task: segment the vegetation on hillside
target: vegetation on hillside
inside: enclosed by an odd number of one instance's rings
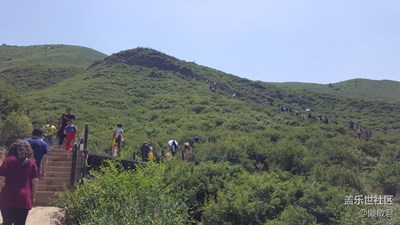
[[[375,100],[387,102],[400,102],[400,82],[388,80],[377,80],[355,79],[345,81],[331,84],[324,84],[302,83],[296,82],[274,83],[270,83],[278,87],[293,89],[302,89],[319,93],[350,97],[367,100]]]
[[[1,104],[0,113],[0,147],[5,146],[9,146],[15,141],[20,138],[27,137],[31,134],[32,128],[30,118],[26,115],[25,110],[25,105],[18,95],[12,91],[12,89],[6,85],[0,82],[0,106]]]
[[[170,224],[174,221],[181,221],[174,224],[183,224],[188,220],[201,224],[360,224],[365,223],[382,224],[399,219],[397,214],[390,218],[362,218],[356,214],[367,206],[344,205],[345,195],[396,194],[400,186],[399,162],[400,154],[398,129],[400,125],[400,104],[351,98],[297,89],[283,89],[271,84],[243,79],[192,63],[179,60],[151,49],[139,48],[118,53],[96,62],[81,72],[40,90],[29,90],[21,96],[28,102],[29,116],[35,126],[42,126],[47,119],[58,119],[67,105],[72,106],[77,118],[77,126],[82,129],[86,122],[90,125],[89,144],[90,151],[107,154],[112,141],[111,134],[116,123],[123,123],[126,139],[120,157],[131,158],[139,153],[140,146],[145,140],[152,144],[159,163],[162,150],[166,150],[168,140],[175,139],[180,143],[180,149],[184,141],[192,143],[190,162],[176,159],[142,168],[138,168],[135,173],[120,170],[114,165],[93,175],[97,179],[87,180],[84,187],[73,193],[66,193],[62,201],[73,218],[80,220],[81,224],[110,224],[110,219],[100,215],[106,212],[123,224],[135,218],[144,221],[169,208],[174,201],[177,205],[177,210],[151,224]],[[357,126],[372,132],[372,137],[363,136],[360,141],[348,124],[351,119]],[[134,205],[144,200],[146,213]],[[305,109],[312,109],[312,118],[307,120]],[[193,143],[193,136],[200,136],[200,143]],[[297,109],[300,116],[294,115]],[[141,195],[149,197],[142,200]]]
[[[80,73],[84,72],[86,68],[90,66],[94,61],[103,59],[106,55],[91,49],[82,47],[61,45],[44,45],[21,47],[4,45],[0,47],[0,80],[15,88],[19,91],[24,92],[28,90],[42,89],[53,85]]]

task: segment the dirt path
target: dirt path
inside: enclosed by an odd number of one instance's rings
[[[60,220],[63,216],[61,212],[60,213],[60,208],[54,207],[34,207],[29,212],[28,217],[26,223],[26,225],[61,225]],[[1,225],[3,221],[0,213],[0,223]]]

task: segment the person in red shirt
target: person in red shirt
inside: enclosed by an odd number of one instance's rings
[[[73,120],[68,118],[67,125],[64,129],[64,133],[66,136],[66,158],[69,159],[69,156],[75,141],[75,137],[79,137],[79,135],[77,127],[74,125],[73,124]]]
[[[62,114],[61,119],[60,129],[58,130],[57,135],[59,138],[59,143],[60,147],[62,145],[65,138],[64,130],[67,125],[67,121],[70,119],[75,120],[75,116],[72,112],[72,108],[71,107],[67,107],[64,114]]]
[[[0,168],[0,176],[5,176],[5,184],[0,193],[0,207],[3,220],[3,225],[9,225],[13,224],[18,225],[24,225],[29,211],[32,207],[34,205],[36,193],[38,188],[38,181],[39,173],[34,159],[33,158],[33,151],[27,141],[19,140],[12,144]]]

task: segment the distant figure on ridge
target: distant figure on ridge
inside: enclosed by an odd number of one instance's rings
[[[326,124],[328,124],[328,122],[329,122],[327,117],[325,115],[324,117],[324,121],[322,121]]]
[[[185,143],[184,144],[184,150],[182,152],[182,159],[187,161],[188,159],[189,161],[190,156],[189,152],[190,148],[189,143],[187,142]]]
[[[310,109],[306,109],[307,114],[307,118],[310,119],[311,119],[311,110]]]
[[[354,123],[351,119],[349,123],[349,127],[352,131],[354,128]]]
[[[356,132],[358,139],[361,139],[362,130],[361,127],[357,127],[359,128],[356,130]]]
[[[217,88],[217,85],[214,81],[214,83],[210,85],[210,89],[214,92],[215,92]]]

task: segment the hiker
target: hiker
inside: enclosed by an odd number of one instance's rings
[[[311,110],[310,109],[306,109],[307,114],[307,118],[310,119],[311,119]]]
[[[53,136],[56,135],[57,131],[57,129],[54,125],[54,121],[49,119],[48,124],[47,124],[43,127],[44,135],[45,136],[44,140],[48,145],[51,148],[53,144]],[[49,150],[51,150],[50,148]]]
[[[150,149],[150,145],[146,142],[144,142],[141,148],[141,151],[142,161],[147,162],[148,160],[148,156]]]
[[[322,118],[320,113],[318,113],[317,115],[319,118],[321,122],[322,120]]]
[[[120,123],[119,122],[116,126],[116,127],[113,132],[112,152],[112,156],[115,157],[120,155],[121,144],[124,140],[124,133],[122,128],[122,124]]]
[[[7,225],[16,224],[14,225],[25,224],[26,219],[29,211],[35,203],[35,199],[38,188],[38,169],[34,160],[31,159],[34,153],[28,142],[23,140],[18,140],[12,144],[0,168],[0,176],[5,177],[5,183],[0,193],[0,206],[3,222],[2,224]]]
[[[185,160],[189,160],[190,155],[189,154],[190,147],[188,142],[187,142],[185,143],[184,144],[184,150],[182,152],[182,159]]]
[[[38,171],[38,172],[42,172],[38,175],[43,177],[46,176],[47,164],[47,156],[49,152],[48,144],[42,140],[43,134],[43,130],[39,128],[34,128],[32,132],[32,137],[26,139],[33,151],[33,153]],[[42,165],[42,169],[41,171],[41,167]]]
[[[77,128],[74,124],[73,126],[73,121],[72,119],[68,119],[67,121],[67,125],[64,129],[64,134],[66,137],[66,159],[68,159],[70,158],[70,154],[75,142],[75,138],[79,138],[79,133]]]
[[[172,154],[174,156],[176,155],[178,147],[178,142],[175,140],[170,140],[168,143],[169,146]]]
[[[217,85],[215,82],[214,83],[210,85],[210,89],[214,92],[216,91]]]
[[[200,139],[200,137],[196,135],[194,138],[194,142],[197,143],[199,143]]]
[[[358,129],[356,131],[357,136],[360,141],[361,138],[362,131],[361,127],[358,127]]]
[[[65,111],[67,112],[64,114],[62,114],[61,121],[60,129],[59,130],[57,136],[58,134],[59,140],[59,145],[61,146],[63,143],[65,137],[64,130],[64,129],[67,125],[67,121],[70,119],[75,120],[75,115],[72,114],[72,109],[71,107],[67,107]]]
[[[154,155],[153,146],[152,148],[151,144],[147,144],[149,145],[148,157],[147,155],[148,160],[153,160],[154,159]]]
[[[329,122],[327,117],[325,115],[324,117],[324,121],[322,121],[326,124],[328,124],[328,122]]]
[[[349,123],[349,127],[352,131],[354,128],[354,123],[351,119]]]

